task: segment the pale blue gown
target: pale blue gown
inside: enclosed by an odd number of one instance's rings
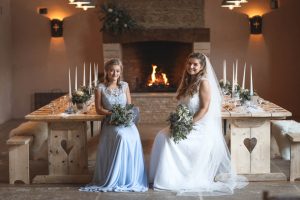
[[[84,187],[80,188],[80,191],[97,192],[105,192],[109,191],[122,192],[144,192],[148,190],[147,172],[144,163],[143,153],[139,133],[134,123],[126,127],[109,125],[105,119],[101,132],[100,141],[97,153],[96,165],[92,183]],[[128,84],[122,81],[119,88],[111,90],[103,84],[99,84],[98,89],[101,93],[103,107],[108,110],[112,109],[113,104],[120,104],[125,106],[127,102],[126,91]]]

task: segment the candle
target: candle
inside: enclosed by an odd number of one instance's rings
[[[252,70],[252,64],[250,67],[250,95],[253,96],[253,83]]]
[[[233,64],[233,69],[232,82],[232,96],[233,96],[235,88],[235,73],[234,62]]]
[[[85,61],[84,63],[83,76],[83,86],[87,85],[86,84],[85,75],[86,77],[85,72]]]
[[[90,66],[89,77],[89,88],[92,88],[92,84],[91,81],[92,81],[91,78],[92,80],[91,76],[92,72],[91,74],[91,64],[90,62]]]
[[[94,85],[96,88],[97,84],[97,76],[96,65],[94,62]]]
[[[246,61],[244,67],[243,80],[242,85],[242,89],[245,89],[245,81],[246,67]]]
[[[224,60],[223,63],[223,86],[226,86],[226,81],[227,83],[226,76],[226,60]]]
[[[236,60],[236,64],[235,77],[235,84],[238,85],[238,77],[237,79],[238,73],[238,60]]]
[[[75,90],[77,90],[77,67],[76,65],[75,76]]]
[[[69,97],[71,98],[72,97],[71,86],[71,76],[70,67],[69,70]]]
[[[94,81],[95,87],[97,87],[98,79],[98,70],[95,62],[94,64]]]

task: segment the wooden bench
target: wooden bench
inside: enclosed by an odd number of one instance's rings
[[[300,133],[287,133],[287,135],[291,143],[291,149],[290,147],[291,152],[291,156],[290,173],[290,181],[295,181],[295,179],[300,178]]]
[[[9,145],[9,184],[13,184],[17,181],[22,181],[26,184],[30,184],[29,167],[29,147],[31,140],[32,142],[33,137],[29,136],[14,136],[7,140],[7,145]]]

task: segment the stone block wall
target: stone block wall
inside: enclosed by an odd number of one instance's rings
[[[170,113],[170,112],[174,111],[177,105],[177,101],[175,98],[175,93],[133,93],[132,96],[132,103],[140,109],[140,123],[166,123],[166,121]]]
[[[109,1],[121,7],[126,9],[129,13],[139,24],[145,28],[189,28],[204,27],[204,0],[147,0],[115,0],[113,1]]]

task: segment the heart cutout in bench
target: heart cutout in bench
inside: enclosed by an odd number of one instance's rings
[[[244,144],[246,148],[247,148],[250,153],[252,153],[252,152],[255,147],[257,143],[257,139],[255,138],[253,138],[249,139],[251,138],[247,138],[245,139],[244,140]]]
[[[61,143],[61,145],[64,150],[67,154],[68,156],[69,154],[73,148],[73,145],[67,148],[67,141],[66,140],[62,140]]]

